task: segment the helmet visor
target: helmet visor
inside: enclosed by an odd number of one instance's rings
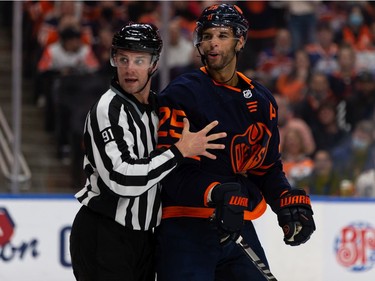
[[[209,28],[213,28],[219,31],[218,39],[223,42],[223,41],[232,40],[239,40],[239,38],[234,35],[232,27],[226,25],[218,24],[216,25],[210,25],[210,26],[200,30],[197,30],[197,27],[193,35],[193,38],[194,46],[197,46],[205,42],[209,42],[213,40],[213,36],[209,32],[205,33],[205,31]],[[198,31],[199,31],[199,35],[198,36]]]
[[[113,53],[110,61],[112,66],[115,67],[122,68],[143,69],[147,69],[151,67],[154,61],[153,56],[154,58],[154,56],[148,53],[127,51],[117,50],[119,51]]]

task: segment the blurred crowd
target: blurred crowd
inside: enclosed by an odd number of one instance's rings
[[[247,43],[239,58],[239,70],[252,79],[260,81],[272,91],[279,105],[279,120],[282,156],[286,174],[293,187],[302,187],[312,194],[322,195],[375,197],[375,2],[367,1],[235,1],[243,11],[250,24]],[[171,79],[182,73],[201,66],[201,61],[192,43],[192,35],[197,17],[213,1],[170,1],[170,21],[168,26],[162,26],[162,15],[161,2],[155,1],[24,1],[24,44],[25,76],[34,79],[34,104],[45,111],[45,130],[56,136],[58,157],[67,164],[72,166],[72,178],[82,183],[82,136],[84,117],[91,105],[108,87],[113,70],[108,62],[113,32],[129,21],[153,23],[162,30],[167,28],[170,39],[169,45],[164,47],[163,53],[167,53],[166,63],[170,70]],[[152,86],[158,92],[158,76]]]

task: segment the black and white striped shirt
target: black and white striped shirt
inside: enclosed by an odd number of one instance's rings
[[[160,189],[159,181],[167,175],[183,158],[178,149],[174,146],[167,150],[155,150],[157,138],[158,119],[156,109],[155,95],[151,93],[149,98],[150,104],[146,105],[142,104],[133,96],[125,93],[113,79],[110,89],[104,93],[88,114],[86,119],[84,131],[84,142],[85,146],[84,169],[87,176],[87,180],[84,188],[76,193],[75,197],[83,204],[95,211],[111,218],[130,229],[139,230],[148,230],[160,224],[161,214]]]

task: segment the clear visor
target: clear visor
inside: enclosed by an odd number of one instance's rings
[[[146,53],[138,53],[126,52],[117,51],[116,53],[111,56],[110,62],[113,67],[125,68],[142,69],[147,69],[151,67],[154,63],[156,61],[156,57],[150,54]]]
[[[199,38],[198,33],[198,29],[200,28],[195,28],[194,32],[193,33],[193,43],[195,47],[200,44],[201,39]]]
[[[220,33],[217,37],[217,39],[224,41],[227,40],[238,40],[240,39],[236,37],[231,33],[233,32],[228,33],[229,30],[233,30],[231,27],[218,25],[213,25],[211,28],[218,30]],[[209,34],[205,34],[204,31],[199,31],[197,27],[194,31],[193,36],[193,40],[194,46],[199,46],[201,43],[206,42],[210,42],[215,38],[216,38]],[[201,33],[200,34],[200,35],[197,34]]]

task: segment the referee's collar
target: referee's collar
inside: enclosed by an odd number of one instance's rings
[[[156,94],[152,91],[151,90],[148,98],[149,104],[144,104],[138,101],[138,100],[135,96],[124,91],[121,87],[117,82],[115,78],[113,78],[111,82],[111,88],[117,95],[131,103],[135,104],[137,108],[141,111],[142,115],[146,110],[148,112],[157,110],[157,107]]]

